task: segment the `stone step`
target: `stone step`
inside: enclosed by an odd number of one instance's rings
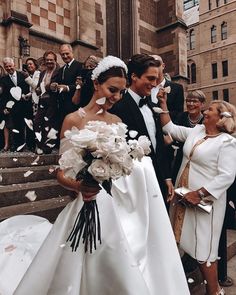
[[[31,202],[15,205],[0,208],[0,221],[16,215],[33,214],[47,218],[50,222],[54,222],[58,215],[61,211],[72,199],[70,196],[62,196],[60,197],[43,200]]]
[[[37,166],[25,167],[9,168],[1,169],[0,172],[0,180],[1,180],[0,184],[3,185],[7,185],[20,183],[33,182],[48,179],[52,179],[56,177],[56,174],[55,167],[51,165],[46,165],[44,166]],[[31,174],[27,176],[27,174],[32,171],[32,173]]]
[[[2,207],[14,205],[29,202],[31,201],[25,196],[29,191],[34,191],[37,197],[36,200],[48,199],[49,198],[62,196],[68,194],[68,191],[61,186],[59,184],[56,179],[52,179],[48,180],[44,180],[33,182],[21,183],[13,185],[7,185],[0,187],[0,208]]]
[[[0,168],[11,168],[22,167],[33,166],[50,165],[54,165],[58,163],[58,157],[59,159],[58,153],[54,152],[52,154],[38,155],[35,154],[31,152],[20,152],[12,153],[14,152],[11,152],[7,153],[0,153]]]

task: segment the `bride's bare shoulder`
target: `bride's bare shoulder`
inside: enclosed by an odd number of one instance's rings
[[[74,126],[78,128],[80,128],[82,118],[78,116],[77,111],[72,113],[71,113],[66,116],[63,122],[61,130],[61,138],[65,137],[64,136],[64,132],[67,130],[69,130]]]

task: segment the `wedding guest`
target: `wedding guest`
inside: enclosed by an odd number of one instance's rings
[[[0,126],[1,124],[0,133],[0,144],[1,152],[7,152],[10,146],[9,139],[9,129],[10,127],[8,122],[9,120],[9,112],[6,107],[6,101],[2,94],[3,93],[3,89],[1,85],[1,77],[0,80]]]
[[[172,123],[168,112],[165,92],[163,89],[158,93],[161,111],[159,111],[164,132],[169,132],[174,139],[180,141],[185,142],[183,148],[183,160],[176,181],[176,187],[188,187],[192,191],[185,194],[181,203],[176,196],[170,208],[176,240],[184,251],[199,262],[199,267],[206,282],[207,294],[211,295],[216,294],[220,295],[225,294],[224,290],[220,288],[218,281],[217,272],[218,246],[224,218],[226,205],[226,191],[235,179],[236,170],[235,166],[236,158],[236,140],[230,135],[236,131],[236,107],[224,101],[217,100],[211,102],[209,108],[203,112],[204,118],[203,125],[197,125],[193,128],[179,126]],[[210,213],[203,212],[196,206],[203,202],[212,202],[212,209]]]
[[[112,184],[112,198],[97,184],[90,184],[82,180],[75,181],[66,174],[66,169],[58,170],[58,182],[68,189],[76,192],[78,196],[73,202],[69,203],[58,217],[46,239],[15,291],[14,295],[28,294],[33,290],[36,295],[64,295],[69,292],[74,295],[82,295],[93,294],[100,295],[121,294],[130,295],[137,294],[148,295],[152,294],[179,295],[189,295],[189,291],[167,214],[150,157],[144,157],[143,162],[135,161],[131,176],[121,177]],[[126,78],[127,68],[123,61],[113,56],[109,56],[102,59],[92,73],[94,93],[88,105],[66,116],[61,131],[61,143],[60,152],[64,154],[70,151],[72,144],[65,136],[65,132],[77,128],[83,132],[86,139],[89,135],[89,130],[84,128],[89,121],[111,124],[116,128],[122,124],[120,118],[107,112],[113,105],[119,101],[126,86]],[[93,253],[84,252],[84,245],[81,241],[78,249],[72,252],[69,244],[66,240],[84,201],[92,202],[97,194],[96,200],[99,211],[100,221],[102,232],[102,243],[99,243]],[[117,137],[117,152],[121,153],[122,148]],[[95,228],[95,236],[98,234]]]
[[[56,76],[52,79],[51,83],[52,89],[57,89],[57,94],[59,107],[60,125],[61,125],[66,115],[72,112],[77,110],[77,106],[72,103],[72,98],[76,89],[76,84],[75,84],[77,76],[81,76],[82,64],[74,59],[73,50],[70,44],[62,44],[60,47],[59,52],[62,59],[65,64],[61,67]]]
[[[21,71],[17,71],[13,59],[9,57],[5,57],[3,60],[3,65],[5,70],[7,74],[2,78],[3,96],[6,101],[6,108],[12,124],[11,132],[13,136],[13,140],[11,148],[12,151],[22,151],[26,143],[29,149],[33,149],[32,142],[31,140],[26,140],[28,139],[26,135],[31,132],[30,128],[26,125],[25,119],[32,119],[33,115],[31,111],[32,110],[31,106],[32,102],[26,100],[25,96],[29,91],[29,86],[25,81],[25,77]],[[7,107],[7,103],[11,102],[11,108]]]
[[[56,144],[57,136],[55,133],[50,139],[50,131],[58,132],[59,128],[58,115],[58,108],[56,92],[51,91],[51,81],[57,74],[59,69],[57,65],[57,55],[51,50],[47,50],[43,56],[46,69],[40,73],[38,84],[35,92],[39,95],[39,106],[36,114],[34,120],[34,130],[38,136],[36,136],[36,143],[37,147],[36,152],[38,154],[44,153],[49,154],[51,153]]]
[[[200,90],[193,90],[195,91],[190,91],[187,93],[186,100],[185,99],[187,111],[184,112],[179,114],[176,119],[176,124],[179,125],[193,128],[194,127],[198,124],[202,124],[203,119],[203,115],[202,112],[205,104],[206,98],[205,94]],[[176,146],[177,150],[176,156],[175,157],[173,166],[172,175],[173,183],[175,183],[176,177],[178,173],[180,166],[182,162],[183,154],[183,143],[174,142],[173,144]]]
[[[93,82],[91,79],[92,70],[95,68],[98,63],[98,60],[96,56],[92,55],[90,55],[85,61],[81,72],[81,76],[76,77],[76,89],[74,94],[72,98],[72,102],[79,107],[81,107],[86,106],[89,102],[93,94]]]
[[[129,129],[138,131],[138,134],[145,135],[150,139],[152,143],[150,156],[152,159],[157,178],[162,191],[163,196],[165,200],[167,195],[171,196],[174,192],[171,177],[171,173],[169,165],[167,165],[168,160],[164,143],[163,135],[159,118],[153,111],[153,104],[150,100],[151,90],[158,85],[159,78],[160,62],[156,60],[151,56],[146,54],[137,54],[132,56],[128,63],[128,80],[129,86],[128,91],[124,94],[123,99],[116,104],[111,110],[111,112],[119,116]]]

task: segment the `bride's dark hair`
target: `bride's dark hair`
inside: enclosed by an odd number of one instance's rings
[[[103,72],[98,76],[97,80],[99,84],[103,84],[105,82],[110,78],[115,77],[119,77],[127,79],[127,76],[125,71],[124,68],[120,67],[114,66]]]

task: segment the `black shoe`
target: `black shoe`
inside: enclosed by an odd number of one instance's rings
[[[220,286],[227,287],[229,287],[233,285],[234,283],[233,279],[231,277],[227,276],[225,280],[219,280],[219,282]]]

